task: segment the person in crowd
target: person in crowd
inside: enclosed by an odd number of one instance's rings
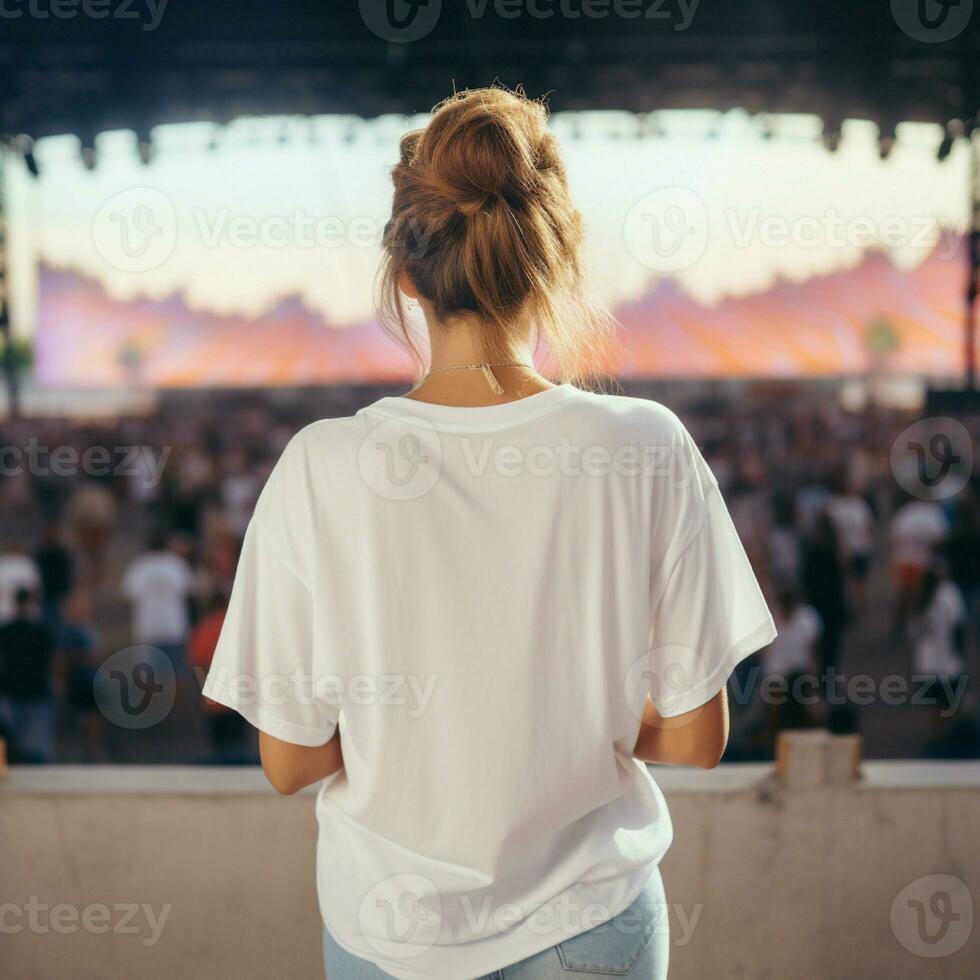
[[[0,627],[0,713],[5,719],[5,727],[13,734],[12,761],[27,764],[49,763],[52,759],[55,721],[54,682],[53,674],[55,653],[53,639],[48,629],[40,622],[36,594],[27,588],[21,587],[16,591],[14,617]]]
[[[117,504],[110,488],[104,481],[93,479],[83,479],[76,487],[71,497],[68,509],[68,519],[81,554],[86,561],[88,574],[92,582],[100,581],[104,572],[106,548],[117,517]]]
[[[41,545],[34,557],[40,574],[42,619],[58,643],[62,619],[62,606],[73,587],[75,575],[75,563],[71,552],[65,543],[61,526],[56,523],[50,523],[46,527]]]
[[[836,531],[833,522],[826,511],[820,511],[815,518],[812,529],[805,546],[802,577],[802,591],[807,603],[819,616],[821,625],[818,650],[818,671],[821,675],[839,667],[842,642],[849,615],[845,586],[845,573],[842,565]]]
[[[892,516],[889,531],[893,577],[895,585],[895,601],[893,627],[893,637],[901,637],[913,604],[921,593],[922,578],[933,561],[935,550],[945,538],[949,530],[946,516],[940,504],[932,501],[906,497]]]
[[[772,523],[769,533],[769,576],[773,582],[798,582],[802,573],[802,545],[796,523],[795,502],[793,495],[782,490],[772,496]]]
[[[930,754],[942,754],[942,744],[954,707],[952,700],[964,674],[963,630],[966,620],[966,606],[959,588],[949,579],[947,570],[941,561],[935,559],[921,576],[910,615],[908,632],[911,643],[913,676],[928,680],[927,701],[932,709],[931,736],[928,750]]]
[[[767,714],[767,742],[771,752],[774,747],[777,733],[782,730],[815,727],[818,722],[815,700],[819,697],[818,664],[818,642],[822,634],[823,624],[817,611],[803,600],[798,590],[791,585],[780,590],[774,612],[777,635],[770,645],[761,652],[762,674],[762,689],[771,700]],[[772,683],[775,677],[780,683]]]
[[[973,635],[976,639],[980,616],[980,511],[976,486],[968,485],[956,500],[952,526],[943,549],[950,579],[960,590],[967,607],[968,639],[971,625],[974,629]]]
[[[214,493],[217,464],[205,446],[199,445],[189,438],[172,456],[173,462],[167,468],[167,480],[162,484],[163,502],[166,518],[174,532],[196,538],[200,532],[202,516],[206,500]]]
[[[261,487],[261,483],[254,469],[250,467],[247,454],[239,449],[228,454],[224,462],[224,472],[220,484],[220,496],[224,511],[230,528],[239,538],[243,537]]]
[[[850,586],[851,603],[859,609],[864,607],[866,599],[866,582],[870,571],[874,549],[874,515],[866,499],[852,490],[847,481],[846,470],[842,468],[835,474],[831,494],[825,504],[826,512],[833,524],[846,576]]]
[[[170,660],[180,684],[186,671],[186,646],[190,625],[190,607],[195,581],[193,572],[188,562],[172,548],[166,533],[157,531],[148,538],[146,551],[127,566],[122,577],[121,592],[132,604],[132,637],[134,642],[154,647]]]
[[[224,705],[207,698],[203,698],[214,761],[218,764],[235,764],[252,760],[248,752],[249,726],[240,714]],[[188,661],[202,681],[210,669],[228,607],[227,594],[219,591],[211,595],[206,613],[192,630],[188,647]]]
[[[60,639],[60,651],[66,667],[66,700],[71,726],[78,738],[82,761],[99,763],[107,761],[107,722],[98,706],[95,691],[101,659],[101,650],[98,636],[91,622],[91,605],[88,593],[78,588],[68,598],[65,604],[65,617]]]
[[[0,554],[0,625],[15,617],[17,610],[16,596],[23,590],[33,593],[39,592],[41,585],[41,576],[36,561],[31,557],[17,544],[13,544]]]
[[[815,675],[818,667],[818,643],[823,627],[820,615],[813,607],[805,602],[797,589],[792,586],[784,586],[779,592],[774,612],[777,635],[770,645],[763,650],[760,656],[765,673],[790,679],[798,675]]]

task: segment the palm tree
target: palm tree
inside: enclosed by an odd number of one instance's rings
[[[870,400],[874,402],[882,379],[887,373],[888,365],[892,355],[901,348],[900,336],[890,321],[882,315],[871,320],[865,329],[863,336],[864,345],[867,355],[867,381]]]

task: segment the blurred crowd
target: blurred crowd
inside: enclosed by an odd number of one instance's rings
[[[202,727],[209,741],[203,759],[215,762],[252,762],[255,752],[240,716],[200,698],[200,687],[214,651],[229,596],[242,537],[261,487],[290,435],[307,420],[261,407],[226,413],[162,413],[155,417],[86,424],[29,420],[3,425],[3,446],[10,447],[0,475],[0,507],[4,516],[0,552],[0,734],[6,737],[11,761],[44,762],[60,759],[59,746],[71,746],[71,761],[114,761],[111,737],[119,695],[110,657],[137,650],[156,678],[175,687],[175,723]],[[166,746],[149,746],[149,753],[167,762]]]
[[[317,416],[350,413],[375,395],[351,392],[339,401],[258,398],[251,402],[189,401],[162,406],[154,416],[97,423],[28,420],[0,423],[0,513],[0,730],[12,761],[119,761],[119,740],[113,737],[111,657],[134,647],[145,648],[155,677],[172,677],[176,695],[168,733],[185,728],[200,732],[199,761],[231,763],[254,761],[254,741],[238,715],[203,700],[199,690],[217,642],[244,531],[265,478],[291,434]],[[837,679],[894,674],[918,682],[913,689],[930,715],[917,751],[930,756],[978,756],[977,705],[966,679],[980,644],[980,516],[976,480],[942,500],[902,490],[892,471],[890,447],[916,414],[872,407],[848,413],[833,401],[718,406],[676,405],[712,467],[777,620],[778,640],[741,666],[733,686],[731,759],[771,759],[777,732],[787,727],[828,726],[840,731],[865,729],[853,696],[831,697]],[[141,743],[142,761],[176,761],[166,736]]]
[[[976,697],[968,682],[980,650],[980,483],[977,473],[948,472],[955,493],[937,477],[944,471],[935,458],[921,472],[915,459],[910,473],[907,453],[891,453],[900,436],[915,443],[920,436],[907,434],[918,414],[869,408],[855,414],[829,402],[817,408],[796,406],[790,401],[775,411],[760,408],[696,417],[691,424],[719,481],[739,533],[767,595],[780,634],[769,647],[742,665],[735,680],[730,758],[772,758],[778,730],[824,726],[839,732],[859,731],[859,709],[871,699],[924,708],[930,717],[918,751],[930,757],[980,757],[980,733]],[[978,419],[962,435],[976,445]],[[959,462],[972,462],[972,452],[964,452]]]

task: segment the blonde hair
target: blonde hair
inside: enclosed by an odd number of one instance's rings
[[[560,381],[596,383],[609,368],[615,322],[607,310],[592,298],[584,268],[582,218],[570,200],[565,172],[554,136],[548,129],[546,105],[500,87],[461,91],[434,108],[428,127],[408,133],[401,139],[400,162],[393,168],[393,209],[383,237],[384,256],[379,283],[379,314],[383,327],[411,353],[421,374],[425,358],[406,318],[399,280],[404,273],[440,321],[462,315],[475,315],[486,328],[481,340],[486,357],[508,358],[526,317],[533,319]]]

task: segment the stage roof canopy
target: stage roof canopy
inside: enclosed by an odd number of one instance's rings
[[[366,116],[424,111],[456,88],[500,82],[523,85],[531,95],[549,94],[557,110],[614,108],[645,112],[672,107],[816,113],[833,132],[844,118],[871,118],[887,135],[900,120],[971,120],[980,106],[980,15],[972,0],[556,0],[233,0],[3,0],[0,16],[0,132],[8,136],[77,133],[85,144],[98,131],[125,128],[144,135],[155,124],[205,119],[223,122],[240,115],[348,113]]]

